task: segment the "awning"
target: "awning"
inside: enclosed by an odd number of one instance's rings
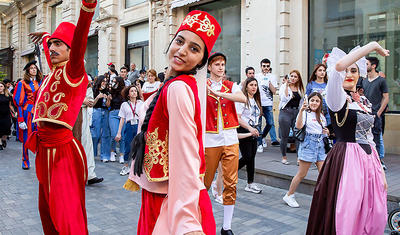
[[[172,9],[180,7],[191,4],[195,2],[201,1],[199,0],[174,0],[171,5],[171,7]]]
[[[25,50],[21,52],[21,57],[24,56],[26,56],[34,53],[35,48],[33,46],[32,48]]]

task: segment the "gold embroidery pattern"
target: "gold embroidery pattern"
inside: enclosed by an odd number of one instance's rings
[[[150,181],[162,181],[168,178],[168,170],[169,172],[168,165],[168,130],[165,136],[165,141],[161,141],[158,136],[158,127],[154,131],[147,134],[146,144],[148,147],[148,153],[145,154],[144,159],[144,166],[147,176]],[[159,179],[152,179],[149,174],[154,165],[158,164],[162,166],[164,175]]]
[[[47,112],[47,108],[46,104],[42,101],[38,103],[36,109],[37,109],[37,113],[39,117],[39,118],[43,118],[45,117]]]
[[[60,84],[60,81],[54,81],[50,87],[50,91],[53,92],[55,92],[57,89],[57,85]]]
[[[215,25],[211,24],[211,22],[208,18],[207,15],[205,15],[203,20],[200,20],[198,17],[203,13],[199,13],[191,16],[189,15],[185,18],[182,24],[183,25],[188,25],[192,28],[194,24],[195,23],[199,24],[199,28],[196,31],[206,32],[208,37],[214,35]]]
[[[63,72],[61,68],[57,70],[55,74],[55,79],[58,81],[62,78],[60,77],[62,73]]]
[[[211,24],[211,22],[206,15],[204,18],[204,20],[200,21],[200,27],[195,31],[199,31],[206,32],[208,37],[212,36],[213,34],[214,36],[215,25]]]
[[[55,96],[54,94],[53,101],[54,103],[58,103],[61,99],[63,97],[65,97],[65,94],[61,92],[57,93]]]
[[[90,13],[95,11],[96,8],[91,8],[85,7],[83,4],[81,7],[82,10]]]
[[[68,85],[72,87],[76,87],[80,85],[83,81],[85,77],[84,75],[80,81],[76,83],[72,83],[68,78],[66,71],[66,66],[64,66],[63,71],[63,75],[64,79]]]
[[[44,95],[44,100],[46,103],[50,100],[50,96],[49,92],[45,92]]]
[[[47,115],[50,119],[58,119],[61,115],[62,111],[67,111],[68,109],[68,105],[64,103],[55,103],[57,104],[53,104],[48,110]],[[55,109],[56,111],[56,113],[54,115],[53,112]]]

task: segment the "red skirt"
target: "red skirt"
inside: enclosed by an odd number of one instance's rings
[[[165,194],[159,194],[150,192],[142,188],[142,203],[138,225],[137,234],[142,235],[151,235],[154,229],[157,220],[160,213],[161,206],[166,196]],[[212,204],[206,189],[200,191],[199,205],[201,212],[202,222],[202,226],[203,232],[207,235],[216,235],[216,226],[215,221],[212,210]]]

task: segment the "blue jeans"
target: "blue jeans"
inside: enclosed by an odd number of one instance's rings
[[[118,115],[119,113],[119,109],[115,109],[117,110],[111,110],[109,116],[109,121],[111,136],[111,151],[117,152],[116,151],[117,142],[115,140],[115,136],[117,135],[119,126],[120,118]],[[125,143],[124,132],[125,124],[121,132],[121,139],[119,142],[119,148],[120,146],[119,152],[123,154],[124,152],[125,154]]]
[[[276,142],[277,141],[274,123],[273,114],[273,107],[271,106],[262,106],[263,114],[263,115],[266,120],[266,125],[262,133],[258,139],[258,144],[261,145],[262,143],[262,139],[266,137],[269,132],[271,139],[272,142]],[[261,123],[262,119],[262,118],[260,115],[259,123]]]
[[[384,158],[385,152],[384,145],[383,136],[381,132],[380,134],[380,145],[379,152],[379,156],[381,159]]]
[[[126,122],[128,123],[125,123],[125,130],[124,134],[125,140],[125,146],[124,161],[129,161],[130,148],[132,140],[136,136],[137,132],[138,126],[137,124],[133,125],[132,126],[130,122]]]
[[[306,134],[305,138],[303,142],[300,142],[298,152],[298,159],[299,159],[306,162],[311,162],[324,161],[326,157],[324,145],[323,140],[324,135],[322,134],[312,134],[306,133]]]
[[[109,111],[105,109],[100,108],[96,108],[93,110],[92,123],[90,127],[93,143],[94,152],[94,156],[97,156],[98,145],[101,138],[101,154],[100,156],[101,160],[109,160],[110,158],[110,150],[111,152],[110,143],[110,139],[109,116]]]

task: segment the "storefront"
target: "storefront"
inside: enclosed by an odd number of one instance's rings
[[[230,76],[232,81],[239,82],[240,78],[241,58],[240,59],[241,51],[241,0],[226,0],[224,1],[217,1],[197,6],[190,8],[190,10],[202,10],[208,12],[215,17],[223,29],[214,46],[213,52],[223,52],[227,57],[227,61],[226,72],[228,76]]]
[[[309,29],[309,72],[311,72],[315,64],[320,63],[324,53],[329,52],[334,47],[338,47],[347,52],[357,45],[361,46],[371,41],[376,41],[385,48],[389,49],[391,55],[385,58],[372,52],[369,56],[375,56],[379,58],[380,62],[379,70],[385,73],[389,90],[390,97],[389,108],[390,112],[396,112],[400,113],[400,2],[397,0],[371,0],[367,1],[363,0],[312,0],[310,3],[310,8],[309,16],[310,20]]]

